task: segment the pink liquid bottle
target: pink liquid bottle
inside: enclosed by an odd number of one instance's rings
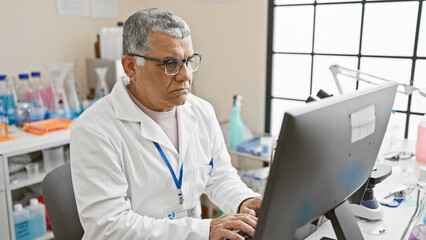
[[[417,160],[422,162],[426,162],[426,115],[425,115],[419,125],[418,132],[416,148],[416,158]]]

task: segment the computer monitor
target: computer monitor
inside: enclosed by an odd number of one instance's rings
[[[262,206],[258,213],[259,220],[257,225],[254,239],[258,240],[281,239],[294,239],[296,229],[324,215],[331,219],[332,224],[338,239],[363,239],[362,235],[350,208],[347,199],[365,184],[372,172],[387,126],[392,109],[397,88],[397,83],[386,83],[343,95],[330,97],[322,100],[310,103],[300,108],[290,110],[285,113],[274,157],[270,169],[270,173]]]

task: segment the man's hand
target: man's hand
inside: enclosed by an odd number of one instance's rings
[[[245,213],[253,216],[257,216],[258,210],[260,209],[263,199],[263,197],[257,197],[255,198],[249,198],[243,201],[240,205],[238,209],[238,213]]]
[[[232,231],[235,230],[239,230],[244,232],[253,237],[254,236],[255,228],[257,224],[257,217],[247,214],[227,214],[217,218],[212,219],[210,226],[210,231],[209,240],[221,240],[225,238],[232,240],[244,240],[244,238],[238,234]]]

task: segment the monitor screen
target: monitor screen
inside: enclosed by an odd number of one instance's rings
[[[300,108],[290,110],[285,113],[275,153],[273,160],[262,206],[259,212],[259,221],[256,228],[255,239],[293,239],[296,229],[326,214],[336,215],[343,222],[339,231],[332,220],[335,233],[339,235],[338,231],[349,232],[355,227],[355,234],[361,234],[353,215],[346,200],[366,182],[372,172],[387,126],[392,109],[397,88],[397,83],[386,83],[343,95],[330,97],[322,100],[310,103]]]

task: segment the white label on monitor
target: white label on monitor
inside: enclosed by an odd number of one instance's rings
[[[353,143],[363,139],[372,134],[375,132],[375,110],[374,105],[371,105],[367,107],[351,114],[350,116],[351,122],[351,143]]]

